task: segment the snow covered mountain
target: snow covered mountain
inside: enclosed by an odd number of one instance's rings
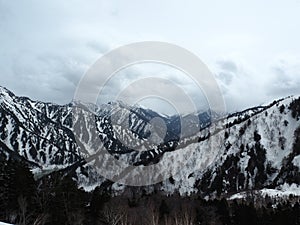
[[[121,102],[111,103],[99,106],[89,105],[84,105],[74,102],[64,106],[36,101],[23,97],[18,97],[5,88],[0,87],[0,157],[10,157],[25,161],[29,164],[37,179],[58,170],[73,174],[79,186],[89,190],[101,185],[105,188],[109,188],[116,192],[125,192],[129,187],[111,182],[100,176],[96,169],[86,159],[95,153],[94,150],[100,147],[105,147],[116,159],[124,160],[135,166],[144,166],[160,163],[163,168],[180,168],[173,176],[155,185],[137,188],[141,191],[153,192],[154,190],[185,195],[196,193],[204,197],[229,196],[242,192],[271,189],[285,190],[289,187],[300,189],[300,98],[290,97],[276,101],[267,106],[256,107],[213,120],[210,112],[202,112],[184,116],[165,116],[144,108],[128,106]],[[81,142],[76,141],[74,133],[74,126],[77,131],[82,131]],[[165,127],[157,126],[153,121],[156,117],[164,121]],[[85,148],[84,145],[91,145],[95,139],[101,140],[101,146],[97,142],[90,148]],[[90,124],[94,125],[95,132],[83,132],[91,129]],[[159,172],[152,175],[159,177]],[[185,121],[182,128],[181,120]]]

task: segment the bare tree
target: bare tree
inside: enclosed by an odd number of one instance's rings
[[[156,206],[154,202],[152,201],[150,201],[146,206],[147,208],[145,209],[147,213],[146,214],[146,225],[158,225],[159,223],[159,208],[157,207]]]
[[[18,204],[19,208],[17,216],[18,219],[17,224],[20,225],[43,225],[47,222],[48,216],[48,215],[43,213],[39,215],[34,219],[34,215],[32,213],[28,212],[28,205],[27,201],[25,197],[21,195],[21,196],[18,197]]]
[[[17,200],[18,200],[19,211],[18,212],[18,219],[19,217],[17,224],[20,225],[26,225],[30,223],[28,221],[30,216],[29,214],[28,216],[27,209],[28,206],[27,201],[25,197],[21,195],[22,196],[19,196]]]
[[[194,225],[195,223],[196,215],[194,210],[193,207],[192,207],[186,203],[182,205],[179,211],[174,211],[173,215],[174,221],[174,225]]]
[[[46,214],[42,214],[38,215],[38,216],[35,220],[33,224],[34,225],[42,225],[46,224],[46,223],[48,219],[48,215]]]
[[[165,215],[164,218],[164,225],[174,225],[173,218],[169,215]]]
[[[84,215],[82,210],[79,209],[74,211],[69,212],[67,216],[69,223],[69,224],[76,225],[83,225],[84,223]]]
[[[121,225],[126,224],[128,220],[128,216],[126,211],[126,207],[119,202],[112,202],[114,201],[107,203],[104,207],[102,214],[105,221],[107,223],[110,225]]]

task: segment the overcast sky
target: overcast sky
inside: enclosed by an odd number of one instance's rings
[[[196,1],[154,1],[136,0],[128,1],[74,0],[70,1],[52,0],[30,0],[24,1],[0,0],[0,85],[8,88],[18,95],[28,96],[33,99],[55,102],[61,104],[70,102],[73,98],[76,86],[88,68],[105,53],[117,47],[137,41],[164,41],[181,46],[196,54],[209,68],[216,78],[224,96],[228,111],[233,111],[271,101],[277,98],[300,93],[300,0],[235,1],[231,0],[221,1],[214,0]],[[202,93],[180,72],[166,66],[140,66],[122,71],[110,84],[105,99],[114,99],[114,91],[123,89],[131,82],[145,76],[153,76],[162,77],[173,81],[200,103]],[[165,113],[169,113],[168,108],[153,101],[143,101],[143,104]],[[135,89],[142,95],[143,87]],[[163,89],[168,90],[167,84]]]

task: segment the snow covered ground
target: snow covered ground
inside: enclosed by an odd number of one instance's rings
[[[11,225],[13,224],[3,223],[5,222],[0,222],[0,225]]]
[[[286,184],[282,185],[276,189],[265,189],[267,188],[258,191],[254,191],[253,194],[264,197],[268,196],[272,198],[282,198],[290,196],[288,195],[300,196],[300,186],[296,184],[289,185],[285,183]],[[228,198],[230,200],[238,199],[242,199],[246,197],[249,193],[245,192],[241,192],[236,194],[235,194]]]

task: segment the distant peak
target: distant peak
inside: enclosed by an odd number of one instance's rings
[[[0,86],[0,93],[6,93],[12,96],[14,96],[14,95],[11,91],[6,88],[2,86]]]
[[[11,91],[4,87],[0,86],[0,98],[4,98],[2,99],[8,98],[12,98],[16,96]]]

